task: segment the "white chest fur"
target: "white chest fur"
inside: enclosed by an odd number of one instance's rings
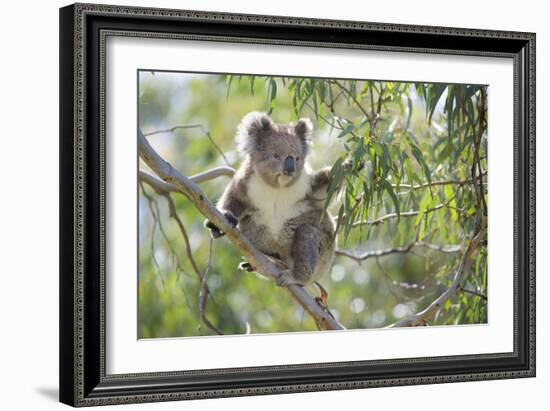
[[[252,205],[258,210],[254,214],[254,218],[257,224],[265,225],[274,237],[278,236],[283,225],[286,221],[299,215],[308,210],[309,206],[307,201],[304,201],[310,188],[310,175],[304,170],[296,182],[290,186],[275,188],[265,183],[260,177],[255,174],[251,176],[248,187],[248,195]]]

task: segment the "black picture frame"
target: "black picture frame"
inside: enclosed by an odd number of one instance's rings
[[[329,390],[526,377],[535,377],[535,33],[530,33],[327,20],[84,4],[77,4],[60,8],[60,402],[80,406]],[[103,58],[106,32],[120,35],[171,38],[191,35],[224,41],[366,49],[509,58],[513,60],[514,76],[514,352],[461,356],[367,361],[263,367],[201,371],[184,370],[126,375],[106,375],[105,360],[104,238],[106,227],[105,212],[104,149]]]

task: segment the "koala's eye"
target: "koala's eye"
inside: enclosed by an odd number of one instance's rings
[[[273,156],[275,159],[280,159],[280,155],[278,153],[274,153]]]

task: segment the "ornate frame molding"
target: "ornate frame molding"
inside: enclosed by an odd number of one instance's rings
[[[62,402],[77,406],[82,406],[329,390],[527,377],[535,376],[535,35],[530,33],[314,19],[86,4],[77,4],[61,9],[61,136],[61,220],[60,321],[60,397]],[[107,36],[146,37],[344,48],[512,58],[514,62],[514,177],[515,194],[514,233],[515,250],[514,279],[514,352],[479,355],[285,366],[115,375],[105,374],[105,160],[105,97],[105,50]],[[248,386],[226,384],[225,388],[201,388],[191,383],[194,377],[224,374],[228,377],[243,374],[309,371],[387,365],[386,377],[381,373],[343,381],[312,379],[312,383],[294,383]],[[473,367],[471,371],[443,375],[431,372],[424,376],[409,376],[402,370],[408,365],[442,363],[467,364],[477,362],[488,371]],[[287,38],[267,38],[262,36],[185,33],[187,23],[204,31],[222,24],[254,33],[270,28],[285,28],[288,32]],[[329,42],[312,38],[311,29],[320,34],[325,30],[337,33],[370,35],[379,42]],[[405,45],[388,44],[388,38],[397,33],[410,41]],[[166,32],[146,31],[152,20],[166,24]],[[121,19],[121,30],[102,27],[103,22]],[[99,232],[90,234],[90,221],[98,222]],[[90,97],[99,101],[99,111],[89,104]],[[136,387],[140,386],[161,387],[159,392]],[[496,366],[498,360],[507,361],[508,367]],[[123,20],[135,21],[127,28]],[[170,32],[175,27],[182,28],[183,32]],[[450,47],[461,43],[464,48]],[[476,41],[481,45],[472,49]],[[96,255],[97,261],[88,261]],[[95,165],[97,172],[90,172]]]

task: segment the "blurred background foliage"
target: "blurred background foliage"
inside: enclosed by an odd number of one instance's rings
[[[338,221],[338,247],[350,255],[338,255],[331,270],[321,282],[329,293],[329,306],[335,318],[347,328],[381,328],[424,308],[449,287],[463,251],[487,209],[486,168],[486,120],[487,90],[485,86],[226,75],[140,71],[139,76],[139,126],[155,149],[179,171],[188,176],[222,165],[239,166],[239,159],[235,150],[234,135],[241,118],[250,111],[268,111],[276,122],[287,123],[306,116],[314,122],[314,146],[309,161],[314,169],[332,165],[329,210]],[[204,275],[210,292],[204,315],[224,334],[262,333],[317,330],[313,321],[290,297],[271,282],[237,269],[242,257],[225,237],[213,242],[203,224],[204,218],[183,195],[172,194],[174,207],[184,227],[194,261],[190,261],[178,223],[170,217],[169,201],[141,182],[139,190],[139,315],[138,334],[140,338],[177,337],[215,334],[200,318],[201,284],[197,271]],[[460,291],[442,307],[430,325],[487,323],[487,250],[485,242],[473,255],[472,264]],[[200,184],[210,200],[216,202],[229,180],[226,176]],[[142,161],[139,168],[149,170]]]

